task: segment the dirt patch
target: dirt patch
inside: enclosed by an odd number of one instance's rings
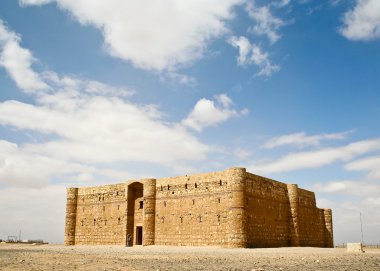
[[[171,270],[231,270],[235,271],[298,270],[357,270],[380,271],[380,250],[376,249],[367,250],[364,254],[351,254],[340,248],[331,249],[321,248],[279,248],[257,249],[229,249],[206,247],[170,247],[162,246],[134,247],[130,248],[114,246],[81,246],[67,247],[59,245],[44,245],[40,246],[24,245],[2,245],[0,247],[0,270],[56,270],[60,271],[72,270],[85,271],[83,270],[99,271],[114,270],[133,271],[158,270],[162,271]]]

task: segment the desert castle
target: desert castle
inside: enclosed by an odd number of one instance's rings
[[[224,171],[169,178],[133,180],[118,184],[79,188],[67,188],[65,245],[88,244],[145,245],[252,247],[308,246],[323,247],[333,247],[332,209],[317,209],[314,193],[300,188],[295,184],[286,184],[247,172],[245,168],[231,168]]]

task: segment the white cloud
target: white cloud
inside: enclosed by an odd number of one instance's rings
[[[173,70],[182,65],[187,64],[202,57],[210,41],[221,36],[227,32],[226,22],[234,17],[233,8],[243,3],[243,0],[196,0],[190,1],[174,0],[168,1],[164,0],[158,1],[146,0],[142,1],[111,0],[107,1],[99,0],[56,0],[59,7],[67,11],[82,24],[95,26],[102,32],[107,52],[111,55],[131,62],[134,66],[144,69],[160,71],[167,70]],[[27,1],[30,5],[34,1]]]
[[[236,116],[244,115],[248,113],[248,109],[244,109],[239,112],[232,108],[233,104],[232,100],[225,94],[214,96],[215,100],[211,100],[204,98],[200,99],[189,114],[186,119],[182,120],[182,124],[198,131],[202,131],[206,127],[210,126],[214,126],[229,119],[230,118]]]
[[[18,145],[4,140],[0,140],[0,183],[16,186],[33,187],[41,187],[47,184],[53,177],[86,171],[88,169],[84,166],[52,158],[36,153],[27,152],[19,147]]]
[[[42,5],[47,4],[52,2],[54,0],[19,0],[20,5],[23,6]]]
[[[49,185],[45,187],[35,188],[29,188],[9,187],[0,189],[0,196],[1,200],[0,209],[1,216],[7,219],[2,219],[0,229],[0,239],[6,239],[8,235],[14,235],[18,236],[21,230],[21,239],[43,239],[50,242],[62,243],[64,235],[66,189],[65,185]]]
[[[299,146],[303,147],[304,146],[316,146],[320,145],[322,140],[337,140],[344,139],[349,132],[336,133],[328,134],[322,134],[310,136],[307,136],[305,132],[298,132],[300,133],[295,133],[272,138],[267,141],[263,146],[265,148],[269,148],[269,149],[281,146],[290,145]]]
[[[281,36],[277,33],[278,29],[286,24],[280,19],[276,17],[272,14],[269,6],[262,6],[260,7],[256,6],[254,2],[249,2],[246,6],[246,10],[250,18],[254,20],[256,24],[252,27],[250,29],[251,32],[258,35],[263,35],[267,36],[270,42],[274,43],[279,40]],[[280,7],[283,5],[287,5],[289,1],[282,1]]]
[[[380,185],[366,181],[339,180],[341,181],[333,181],[326,183],[320,183],[313,185],[313,191],[317,192],[337,194],[337,193],[341,193],[345,195],[351,195],[361,197],[368,197],[378,195],[380,194]]]
[[[362,159],[356,160],[344,166],[348,170],[354,171],[352,170],[359,171],[369,171],[368,178],[372,179],[376,179],[380,180],[380,156],[370,156],[372,157],[367,157]]]
[[[12,126],[22,130],[32,130],[42,133],[58,135],[59,139],[54,140],[44,143],[33,143],[24,147],[29,151],[38,152],[61,159],[88,162],[146,161],[161,163],[168,163],[177,160],[196,160],[204,158],[208,149],[179,125],[167,123],[160,118],[161,113],[151,106],[138,106],[115,97],[92,96],[76,93],[59,92],[55,94],[45,95],[38,99],[39,105],[34,105],[13,101],[0,102],[0,124]]]
[[[263,174],[292,171],[307,168],[315,168],[331,164],[338,161],[349,161],[359,155],[371,152],[371,151],[380,150],[380,138],[354,142],[342,147],[326,148],[313,151],[292,153],[286,155],[274,161],[266,163],[258,163],[248,167],[257,172]]]
[[[243,36],[238,37],[234,36],[227,41],[234,47],[239,49],[239,54],[237,59],[238,65],[243,66],[254,64],[260,68],[260,71],[255,75],[262,76],[271,76],[275,72],[276,72],[281,68],[277,65],[273,65],[269,59],[268,53],[262,52],[259,46],[255,44],[251,44],[249,40]]]
[[[29,50],[22,48],[19,44],[21,40],[19,36],[15,33],[9,30],[0,19],[0,66],[4,67],[9,75],[15,82],[17,86],[25,91],[32,91],[46,89],[47,85],[40,79],[39,75],[31,69],[32,64],[35,60]]]
[[[370,40],[375,39],[380,37],[380,1],[376,0],[356,0],[356,4],[354,8],[345,13],[343,20],[344,25],[339,30],[342,35],[351,40]]]
[[[31,93],[35,101],[31,104],[12,100],[0,102],[0,125],[18,129],[20,133],[31,131],[44,135],[49,139],[42,142],[36,142],[24,143],[20,146],[4,141],[0,147],[4,148],[1,155],[0,181],[4,183],[26,185],[41,185],[58,175],[77,174],[76,179],[86,180],[91,179],[94,174],[100,174],[90,166],[94,163],[105,163],[133,161],[138,162],[151,162],[166,166],[179,162],[199,160],[204,159],[209,151],[209,147],[203,144],[179,123],[169,123],[163,119],[163,113],[154,105],[139,105],[125,99],[134,93],[127,88],[111,86],[97,81],[87,80],[69,76],[61,76],[53,72],[36,73],[28,66],[29,71],[37,77],[46,86],[45,90]],[[19,39],[16,34],[3,27],[0,28],[2,42],[14,41],[17,47],[31,55],[29,51],[19,46]],[[227,101],[220,96],[221,103],[227,103]],[[17,167],[23,169],[18,172]],[[17,82],[18,78],[12,78]]]

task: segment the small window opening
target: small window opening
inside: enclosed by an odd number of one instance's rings
[[[195,188],[197,188],[197,183],[195,183]]]
[[[167,204],[165,200],[164,202],[164,206],[165,208]]]
[[[185,187],[185,189],[188,189],[188,184],[186,182]]]
[[[118,220],[118,224],[122,223],[121,222],[121,218],[119,216]]]
[[[84,224],[84,221],[82,219],[81,221],[81,226],[85,225]]]
[[[202,217],[200,215],[198,218],[199,223],[203,222],[202,221]]]
[[[220,214],[217,215],[218,222],[220,222]]]
[[[94,219],[93,224],[94,222],[94,227],[96,223],[96,219]]]
[[[195,204],[195,200],[193,198],[192,202],[193,206]]]
[[[101,196],[99,196],[99,201],[101,201]]]
[[[163,188],[161,184],[160,189],[162,192],[163,190]]]
[[[181,223],[183,223],[183,216],[181,216],[180,219]]]
[[[104,195],[102,198],[103,202],[104,200]]]
[[[223,183],[222,184],[222,180],[221,181],[220,179],[219,184],[221,187]]]
[[[222,202],[221,201],[220,197],[219,199],[218,197],[218,203]]]
[[[117,196],[119,196],[119,192],[117,190],[116,195]]]
[[[170,190],[170,185],[167,185],[168,190]]]
[[[144,203],[145,202],[141,201],[139,203],[139,209],[143,209],[143,205]]]
[[[172,191],[172,194],[174,194],[174,191]]]

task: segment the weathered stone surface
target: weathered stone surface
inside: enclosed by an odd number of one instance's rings
[[[224,171],[168,178],[132,180],[120,184],[80,188],[68,188],[67,193],[67,207],[65,241],[65,245],[84,244],[110,244],[127,245],[130,239],[130,245],[158,245],[201,246],[205,245],[229,247],[258,247],[303,246],[333,247],[332,215],[330,209],[317,209],[314,193],[300,188],[296,185],[289,185],[246,172],[246,168],[231,168]]]

